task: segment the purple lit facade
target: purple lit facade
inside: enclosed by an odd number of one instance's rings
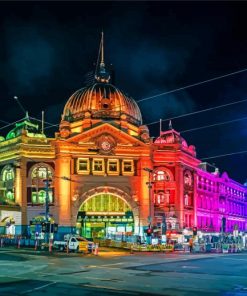
[[[241,231],[246,231],[247,227],[247,208],[246,204],[247,192],[247,187],[229,178],[226,172],[220,173],[218,168],[202,162],[196,158],[196,151],[194,145],[188,145],[178,132],[172,129],[161,133],[160,137],[155,140],[153,146],[153,184],[154,206],[154,215],[157,223],[161,222],[161,216],[165,214],[170,229],[179,229],[186,228],[191,229],[195,226],[200,230],[204,232],[220,232],[222,229],[225,232],[233,232],[234,229]]]

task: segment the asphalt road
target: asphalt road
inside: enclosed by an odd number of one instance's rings
[[[151,253],[133,254],[127,252],[104,249],[100,251],[99,256],[76,254],[55,253],[51,255],[46,253],[6,248],[1,248],[0,253],[0,296],[28,295],[37,296],[51,295],[55,296],[98,295],[177,295],[220,295],[224,296],[241,295],[247,295],[247,253],[233,254],[155,254]]]

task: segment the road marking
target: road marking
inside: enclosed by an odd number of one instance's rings
[[[12,278],[15,279],[28,279],[25,277],[18,276],[14,276],[8,275],[10,276],[6,275],[0,275],[0,277],[2,277],[7,278],[5,277],[12,279]]]
[[[114,264],[110,264],[108,265],[95,266],[93,265],[88,265],[87,268],[102,268],[105,269],[103,268],[112,269],[122,269],[119,267],[108,267]]]
[[[49,283],[45,285],[38,287],[28,290],[24,291],[21,293],[20,292],[21,295],[24,294],[32,292],[38,290],[42,289],[46,287],[57,283],[58,282],[53,282]]]
[[[83,284],[82,286],[86,287],[97,288],[106,289],[110,290],[114,290],[123,291],[123,289],[113,287],[109,287],[105,286],[97,285]]]
[[[120,265],[125,264],[122,262],[118,263],[115,263],[102,265],[102,266],[107,267],[107,266]]]
[[[92,277],[84,277],[87,279],[91,279],[102,280],[102,278]]]
[[[120,279],[106,278],[101,278],[90,276],[88,277],[84,277],[87,279],[93,279],[103,281],[110,281],[115,282],[119,281],[123,282],[124,281]]]

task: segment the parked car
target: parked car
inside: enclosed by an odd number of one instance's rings
[[[64,239],[64,241],[55,241],[54,240],[53,247],[60,250],[61,251],[67,250],[67,247],[69,251],[73,251],[87,253],[92,253],[94,247],[94,243],[90,241],[89,241],[85,238],[77,236],[65,236]]]

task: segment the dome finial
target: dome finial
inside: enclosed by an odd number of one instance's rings
[[[100,45],[101,57],[100,67],[105,67],[104,58],[104,33],[102,29],[101,36],[101,41]]]
[[[95,79],[99,82],[101,82],[108,83],[110,79],[110,76],[108,72],[105,67],[104,56],[104,33],[102,29],[101,36],[100,46],[99,50],[97,63],[96,68],[96,72]],[[100,65],[99,62],[99,57],[100,59]]]

